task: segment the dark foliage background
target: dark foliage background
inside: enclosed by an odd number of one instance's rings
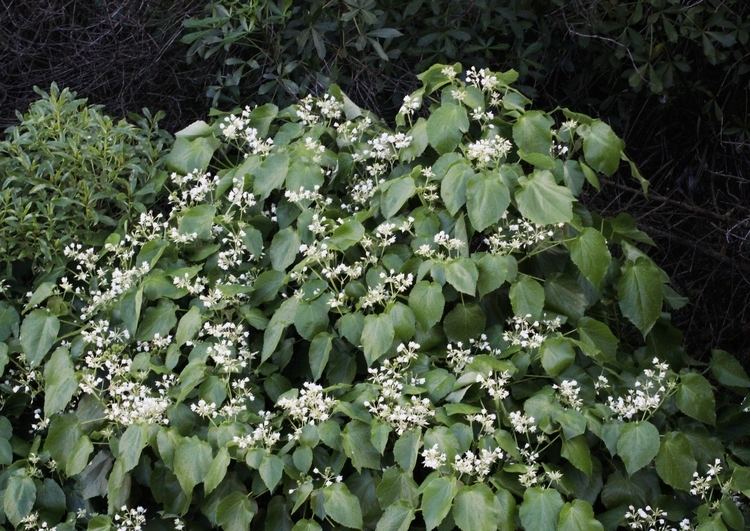
[[[122,116],[146,107],[155,110],[164,110],[167,115],[163,125],[175,128],[205,114],[206,104],[203,94],[209,78],[205,75],[205,65],[188,65],[184,59],[185,50],[179,43],[183,20],[201,10],[204,4],[201,0],[0,0],[0,128],[16,123],[16,111],[22,111],[38,96],[32,89],[35,85],[47,90],[52,82],[70,88],[93,103],[102,104],[111,114]]]
[[[542,106],[570,106],[606,119],[625,139],[631,156],[651,183],[651,194],[645,198],[624,171],[599,193],[586,198],[592,207],[610,213],[628,210],[657,242],[657,259],[691,303],[677,316],[692,354],[704,355],[710,346],[734,350],[747,361],[750,356],[750,65],[750,3],[743,0],[611,0],[411,1],[375,0],[221,2],[121,0],[75,1],[0,1],[0,126],[14,123],[14,111],[24,109],[33,98],[32,85],[48,86],[52,81],[72,88],[117,116],[145,107],[167,111],[163,126],[174,130],[205,114],[211,102],[221,108],[271,99],[284,104],[307,92],[320,92],[330,80],[340,83],[354,100],[387,116],[394,114],[404,94],[416,86],[415,73],[436,61],[518,69],[526,92]]]

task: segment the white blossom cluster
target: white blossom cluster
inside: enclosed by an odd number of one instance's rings
[[[240,449],[257,448],[271,449],[281,438],[281,434],[272,424],[271,420],[275,417],[271,412],[261,411],[259,413],[261,419],[260,423],[256,425],[250,433],[240,436],[234,436],[233,441]]]
[[[631,504],[624,516],[626,520],[627,529],[647,531],[690,531],[692,527],[688,519],[684,519],[679,523],[679,527],[673,527],[666,521],[667,513],[657,507],[653,508],[649,505],[643,508],[637,508]]]
[[[454,459],[453,466],[454,470],[460,475],[464,474],[476,477],[479,481],[483,481],[490,472],[492,466],[504,457],[503,453],[498,447],[493,450],[488,450],[483,448],[476,454],[469,450],[462,455],[456,455]]]
[[[674,378],[669,377],[669,366],[655,357],[652,361],[653,369],[645,369],[623,396],[615,397],[608,397],[607,405],[620,420],[629,420],[638,415],[650,415],[660,407],[668,393],[674,389],[676,385]]]
[[[363,156],[367,158],[373,158],[384,161],[392,161],[397,159],[399,154],[400,150],[408,148],[412,141],[412,137],[403,133],[382,133],[382,134],[368,141],[368,143],[371,149],[363,152]]]
[[[248,367],[250,362],[257,354],[249,349],[249,332],[240,325],[230,322],[218,324],[205,322],[199,336],[213,340],[206,350],[208,354],[214,362],[219,371],[225,373],[237,373]]]
[[[241,140],[249,154],[260,155],[268,153],[273,147],[273,139],[269,138],[264,139],[260,137],[256,128],[250,127],[250,115],[254,109],[246,106],[239,116],[232,114],[224,118],[223,122],[219,124],[222,135],[229,140]]]
[[[509,219],[507,210],[502,216],[502,223],[498,225],[496,231],[484,240],[491,254],[505,255],[528,250],[536,245],[554,238],[556,228],[560,228],[565,224],[551,225],[539,225],[523,218]]]
[[[408,397],[404,396],[403,391],[406,385],[418,386],[424,383],[424,379],[413,378],[407,369],[416,358],[420,345],[415,342],[411,342],[407,345],[401,344],[397,347],[397,356],[392,359],[385,359],[379,367],[367,369],[371,376],[370,381],[379,389],[378,398],[373,402],[367,400],[364,404],[371,413],[393,427],[399,435],[410,429],[426,427],[435,413],[429,399],[415,396]]]
[[[500,354],[500,349],[494,348],[490,345],[486,334],[482,334],[477,338],[470,338],[467,345],[460,341],[453,343],[448,343],[446,350],[446,360],[450,368],[457,374],[462,373],[467,365],[473,362],[475,356],[481,354],[496,355]]]
[[[321,423],[328,419],[336,402],[333,398],[324,395],[322,386],[306,381],[296,397],[279,399],[277,406],[287,411],[288,415],[293,419],[303,424],[303,425]]]
[[[365,309],[381,305],[385,305],[394,300],[399,294],[403,293],[413,284],[414,280],[413,274],[396,273],[392,268],[388,273],[382,272],[379,275],[379,282],[376,286],[369,287],[367,293],[362,297],[360,305]]]
[[[701,475],[697,472],[693,472],[693,478],[690,483],[691,488],[689,492],[693,495],[698,496],[703,500],[708,500],[712,486],[716,482],[719,473],[723,470],[720,459],[715,459],[714,463],[708,466],[705,475]]]
[[[564,379],[559,384],[555,384],[551,387],[556,390],[559,401],[566,406],[576,410],[580,410],[583,404],[583,399],[579,397],[580,391],[580,387],[577,381],[572,379]]]
[[[344,105],[331,95],[327,93],[321,98],[315,98],[309,95],[302,99],[296,107],[296,113],[303,124],[308,125],[314,124],[318,122],[323,118],[329,121],[337,120],[341,118]]]
[[[141,531],[146,522],[146,509],[140,506],[130,509],[123,505],[113,518],[115,531]]]
[[[434,247],[428,244],[423,244],[414,252],[418,255],[424,258],[443,260],[447,259],[452,256],[457,256],[460,250],[466,246],[464,240],[452,237],[444,231],[440,231],[433,236]]]
[[[545,340],[559,329],[562,323],[559,317],[549,320],[533,320],[531,314],[523,316],[514,316],[507,321],[511,328],[503,332],[503,339],[515,346],[519,346],[525,349],[534,349],[540,347]]]
[[[212,177],[210,173],[204,172],[193,171],[183,176],[173,172],[170,177],[175,189],[171,191],[168,199],[174,208],[172,212],[175,214],[179,211],[198,204],[204,202],[209,195],[215,188],[219,181],[219,177]]]
[[[421,108],[422,104],[422,98],[416,95],[405,95],[402,104],[399,110],[399,114],[407,116],[411,116],[415,112]]]
[[[485,167],[497,164],[503,161],[511,151],[512,145],[510,141],[499,135],[494,135],[487,138],[480,139],[467,145],[467,157],[480,167]]]
[[[454,460],[451,464],[452,469],[460,475],[474,476],[477,481],[483,481],[490,473],[492,466],[497,462],[503,459],[504,455],[502,451],[498,448],[491,450],[483,448],[476,453],[470,450],[462,454],[454,456]],[[430,448],[426,448],[422,451],[423,465],[425,468],[438,469],[446,465],[447,460],[447,456],[436,443]]]
[[[476,382],[479,383],[481,388],[487,391],[488,395],[494,400],[503,400],[509,396],[509,390],[507,389],[507,385],[511,377],[511,373],[507,371],[504,371],[495,376],[493,372],[486,376],[479,373],[476,377]]]

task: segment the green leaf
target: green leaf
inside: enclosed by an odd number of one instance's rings
[[[372,431],[370,425],[357,420],[353,420],[346,425],[341,434],[341,441],[345,455],[350,459],[353,467],[359,471],[363,468],[380,469],[381,465],[379,452],[371,442]]]
[[[311,302],[301,300],[298,304],[294,319],[294,324],[299,335],[308,340],[312,340],[317,334],[328,329],[329,323],[328,313],[330,308],[326,297],[319,297]]]
[[[712,356],[710,364],[711,373],[717,381],[723,385],[731,387],[750,388],[750,379],[742,366],[735,358],[725,351],[716,349],[712,351]]]
[[[281,479],[283,475],[284,461],[278,456],[267,452],[262,459],[259,467],[259,471],[261,478],[269,491],[272,491]]]
[[[540,349],[542,365],[548,375],[555,377],[567,369],[575,360],[575,353],[570,343],[566,338],[560,337],[552,337],[545,340]]]
[[[528,111],[520,116],[514,125],[512,130],[513,140],[519,149],[527,153],[540,153],[549,155],[552,139],[551,127],[555,122],[541,111]]]
[[[183,175],[185,175],[196,170],[200,172],[206,171],[216,149],[220,146],[220,142],[212,136],[191,138],[183,136],[175,139],[172,149],[166,156],[166,164],[169,169]]]
[[[590,125],[583,125],[578,128],[578,132],[584,137],[583,146],[584,155],[588,165],[610,177],[618,168],[624,146],[624,142],[616,135],[609,125],[598,120],[594,120]]]
[[[452,516],[457,526],[463,531],[495,531],[498,527],[497,522],[503,517],[501,504],[487,486],[481,483],[473,485],[461,487],[453,500]]]
[[[572,206],[575,198],[567,187],[556,184],[554,177],[548,170],[537,170],[521,184],[521,189],[517,192],[515,197],[519,210],[524,217],[540,225],[549,225],[567,222],[572,220]]]
[[[20,342],[29,364],[33,368],[40,364],[55,342],[60,328],[60,323],[57,317],[45,310],[37,309],[28,314],[23,321],[20,331]]]
[[[593,509],[590,503],[583,500],[577,499],[564,505],[561,510],[558,518],[557,531],[603,531],[605,527],[595,518]]]
[[[334,484],[323,488],[324,508],[327,516],[339,524],[346,527],[357,529],[362,529],[363,525],[362,513],[359,501],[349,490],[347,486],[343,483],[334,483]]]
[[[693,455],[690,442],[686,436],[679,432],[668,432],[662,439],[660,449],[655,461],[656,469],[658,474],[664,482],[676,489],[687,491],[690,489],[690,483],[697,468],[697,462]]]
[[[417,321],[424,330],[429,329],[441,320],[443,314],[445,302],[441,286],[433,282],[423,281],[419,281],[415,285],[409,295],[409,306],[414,313]]]
[[[590,356],[595,358],[602,358],[603,361],[614,361],[616,356],[619,341],[606,324],[589,317],[584,317],[578,321],[577,326],[582,348],[585,353]]]
[[[376,531],[409,531],[411,524],[415,517],[415,510],[405,501],[401,500],[387,507],[378,522],[376,527]]]
[[[298,304],[298,300],[295,296],[284,301],[275,312],[271,318],[264,332],[263,343],[263,347],[260,361],[264,362],[274,353],[283,332],[294,320]]]
[[[566,459],[579,470],[588,476],[591,476],[593,468],[590,449],[584,435],[580,435],[569,439],[564,439],[562,443],[561,456]]]
[[[545,300],[545,294],[543,286],[539,282],[528,276],[522,275],[511,286],[509,294],[512,307],[515,315],[523,317],[530,314],[534,320],[541,318]]]
[[[479,305],[471,303],[469,304],[457,304],[445,317],[443,323],[443,328],[445,333],[451,341],[461,341],[466,342],[482,333],[485,329],[486,319],[484,312]]]
[[[204,491],[206,495],[210,494],[221,482],[226,475],[228,467],[230,463],[230,456],[226,447],[222,447],[214,458],[209,468],[204,480]]]
[[[381,211],[384,218],[388,219],[396,215],[405,203],[413,196],[416,191],[416,187],[414,181],[411,177],[407,176],[389,182],[389,185],[381,201]]]
[[[246,531],[251,529],[251,522],[257,509],[255,503],[248,498],[248,496],[238,491],[233,491],[221,500],[216,511],[216,518],[218,523],[224,531]]]
[[[166,299],[161,299],[157,305],[147,308],[139,325],[136,335],[137,341],[149,341],[155,338],[157,334],[163,338],[167,337],[177,323],[176,312],[177,307],[173,302]]]
[[[58,469],[62,471],[69,477],[79,474],[87,465],[89,456],[93,451],[93,446],[90,440],[83,432],[75,415],[69,414],[54,416],[49,427],[47,437],[45,441],[44,448],[58,464]]]
[[[607,246],[606,238],[597,230],[587,227],[574,239],[566,243],[571,255],[571,259],[585,277],[596,287],[600,287],[602,281],[609,267],[611,260],[611,255]]]
[[[277,232],[272,239],[270,250],[271,263],[273,268],[278,271],[285,271],[294,261],[299,251],[301,241],[296,231],[292,227],[288,227]]]
[[[421,488],[422,492],[421,511],[427,531],[435,528],[443,521],[450,511],[454,497],[457,491],[456,479],[453,477],[441,477],[437,475],[430,475]]]
[[[476,266],[472,260],[468,258],[458,258],[446,264],[445,274],[447,282],[451,284],[457,291],[470,295],[474,295],[478,278],[478,271]]]
[[[441,182],[441,186],[440,195],[449,213],[454,217],[466,202],[466,190],[469,180],[473,177],[474,173],[471,167],[467,164],[463,162],[452,164]]]
[[[308,353],[309,363],[313,378],[313,381],[317,381],[322,375],[324,369],[327,364],[332,347],[332,342],[333,336],[327,332],[320,332],[311,341]]]
[[[558,518],[564,503],[560,495],[556,490],[548,488],[533,487],[525,490],[522,503],[519,510],[520,518],[524,529],[538,531],[555,531]]]
[[[372,314],[365,317],[361,340],[362,346],[368,367],[389,350],[393,342],[395,335],[394,329],[390,315],[384,314],[374,315]]]
[[[477,286],[480,297],[497,289],[504,283],[508,281],[512,281],[517,276],[517,263],[514,257],[490,254],[484,254],[477,262],[477,266],[479,274]]]
[[[660,315],[663,299],[663,292],[662,288],[663,278],[660,269],[647,258],[639,258],[634,262],[628,262],[623,266],[621,276],[617,284],[617,288],[619,300],[619,306],[624,316],[638,328],[644,336],[650,331]]]
[[[189,496],[192,492],[194,487],[203,481],[211,465],[213,458],[210,444],[202,440],[195,436],[182,438],[178,443],[175,449],[173,465],[173,470],[184,493]]]
[[[449,103],[444,103],[439,108],[432,112],[427,121],[427,134],[429,143],[440,155],[454,150],[463,137],[463,133],[467,132],[469,128],[469,122],[466,110],[463,106]]]
[[[335,228],[329,240],[329,244],[339,250],[345,250],[351,247],[361,241],[365,234],[365,228],[360,222],[353,218],[349,218],[342,224]]]
[[[405,472],[412,472],[416,464],[419,449],[421,445],[421,435],[419,431],[413,429],[404,432],[394,444],[393,455],[396,462]]]
[[[177,346],[181,346],[193,339],[200,330],[202,326],[202,319],[200,309],[196,306],[192,306],[180,319],[178,323],[174,341]]]
[[[471,176],[468,180],[466,192],[466,198],[468,215],[473,227],[478,231],[482,231],[486,228],[498,222],[510,203],[510,192],[498,173],[482,172]]]
[[[5,515],[14,526],[18,526],[23,519],[30,514],[35,502],[37,493],[36,487],[33,479],[25,475],[11,475],[8,479],[7,486],[4,492],[3,499],[3,508]]]
[[[118,444],[117,459],[122,462],[123,472],[128,472],[137,466],[142,452],[148,441],[148,435],[147,426],[139,424],[133,424],[128,427],[120,438]]]
[[[54,414],[64,410],[77,390],[78,386],[74,366],[67,349],[62,348],[58,348],[52,354],[49,361],[45,364],[44,373],[45,388],[44,405],[44,417],[49,418]]]
[[[624,424],[617,442],[617,453],[622,459],[625,465],[628,474],[632,476],[636,472],[647,465],[655,458],[659,451],[660,447],[659,431],[654,425],[647,421],[640,421],[638,422],[630,422]]]
[[[716,421],[716,411],[715,398],[711,385],[707,379],[700,374],[691,372],[680,375],[680,381],[675,396],[676,405],[680,411],[693,418],[710,425],[715,425]]]
[[[289,153],[277,151],[269,155],[255,171],[253,189],[254,193],[262,200],[266,199],[270,195],[271,191],[281,188],[286,178],[289,168]]]
[[[18,312],[10,305],[3,301],[0,301],[0,341],[4,341],[12,335],[18,335],[19,325],[20,320]]]
[[[201,204],[189,208],[183,211],[179,218],[178,227],[178,232],[183,235],[194,235],[199,239],[209,239],[211,236],[211,231],[216,213],[216,209],[213,205]]]
[[[298,521],[297,522],[292,529],[292,531],[322,531],[321,526],[316,522],[312,520],[303,519]]]
[[[13,461],[13,450],[11,444],[9,440],[4,438],[0,438],[0,465],[5,466],[10,465]]]

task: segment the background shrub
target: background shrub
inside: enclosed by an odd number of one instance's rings
[[[124,520],[153,527],[242,530],[261,525],[275,529],[371,528],[382,529],[611,529],[666,518],[673,527],[745,527],[749,482],[747,374],[727,352],[715,351],[707,368],[684,353],[668,315],[683,302],[644,250],[650,241],[629,216],[601,217],[577,200],[582,191],[628,162],[623,143],[605,122],[564,109],[544,113],[511,86],[517,74],[470,70],[464,84],[457,65],[435,65],[419,77],[423,84],[405,100],[395,130],[357,106],[338,89],[283,110],[269,103],[180,131],[166,159],[172,170],[168,210],[141,217],[129,230],[119,230],[100,251],[75,247],[71,273],[32,295],[22,317],[5,306],[0,314],[0,353],[4,368],[0,487],[4,515],[13,526],[63,523],[58,528],[110,529]]]
[[[171,142],[171,136],[157,125],[163,113],[152,115],[145,109],[143,116],[131,115],[133,123],[112,118],[102,112],[101,106],[89,105],[68,89],[60,91],[54,83],[48,93],[37,89],[40,99],[31,104],[26,113],[18,115],[19,124],[7,130],[4,140],[0,141],[0,245],[4,249],[2,277],[16,290],[24,292],[23,278],[28,282],[31,275],[48,272],[63,263],[62,248],[74,241],[88,244],[101,243],[120,224],[128,224],[152,203],[166,176],[162,169],[161,152]]]

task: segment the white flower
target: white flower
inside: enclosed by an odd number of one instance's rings
[[[422,452],[423,462],[423,466],[426,468],[437,469],[444,465],[447,461],[447,457],[445,453],[441,452],[437,444],[435,444],[429,449],[425,448]]]

